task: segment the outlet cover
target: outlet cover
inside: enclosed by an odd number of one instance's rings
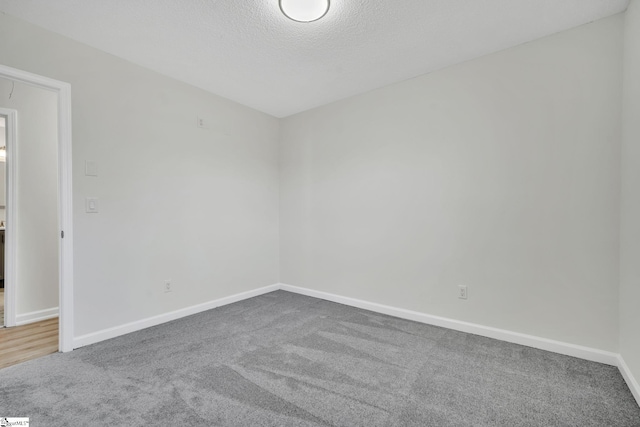
[[[205,118],[198,116],[197,119],[197,127],[203,129],[207,129],[209,128],[208,124],[208,120],[205,119]]]

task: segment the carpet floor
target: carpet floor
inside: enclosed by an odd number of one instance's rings
[[[33,426],[97,426],[116,425],[139,426],[484,426],[640,426],[640,410],[617,368],[535,349],[391,317],[283,291],[278,291],[62,354],[56,354],[0,370],[0,417],[29,417]]]

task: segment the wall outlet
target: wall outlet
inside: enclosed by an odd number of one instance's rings
[[[208,129],[208,122],[205,118],[198,116],[197,119],[197,127],[200,128],[204,129]]]
[[[467,299],[467,286],[463,285],[459,285],[458,288],[458,298],[461,299]]]
[[[172,284],[170,279],[168,280],[166,280],[164,284],[164,291],[165,293],[172,292]]]

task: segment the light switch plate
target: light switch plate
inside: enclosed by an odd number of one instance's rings
[[[89,160],[85,161],[85,175],[88,176],[98,176],[97,169],[97,165],[95,161],[87,161]]]
[[[86,212],[89,213],[98,213],[99,209],[98,198],[94,197],[90,197],[86,198]]]

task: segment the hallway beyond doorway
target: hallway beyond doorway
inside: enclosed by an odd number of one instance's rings
[[[4,327],[4,288],[0,288],[0,328]]]
[[[38,358],[58,351],[58,318],[55,318],[47,320],[10,328],[0,328],[0,369],[30,360]]]

